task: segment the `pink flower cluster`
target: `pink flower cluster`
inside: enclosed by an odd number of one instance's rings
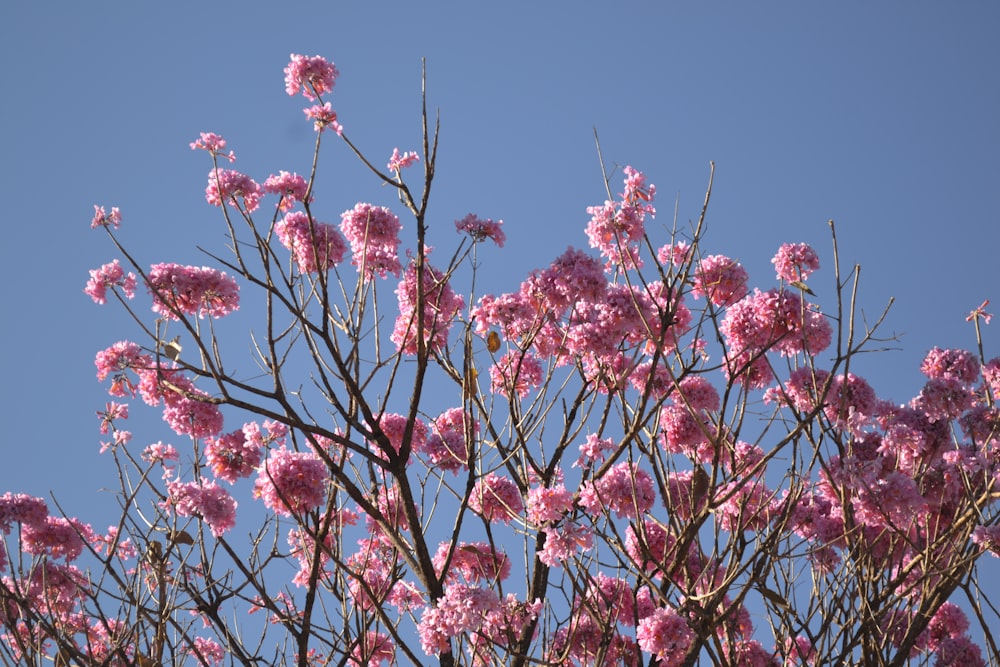
[[[657,657],[662,667],[673,667],[683,664],[687,652],[696,637],[683,617],[673,608],[659,608],[638,622],[636,638],[640,648],[645,652]]]
[[[471,213],[462,219],[455,221],[456,231],[466,233],[476,242],[491,238],[498,247],[503,247],[506,237],[502,229],[503,221],[494,221],[491,219],[483,220]]]
[[[315,131],[321,133],[329,127],[333,129],[339,137],[343,131],[343,126],[339,123],[337,114],[329,102],[319,105],[315,105],[304,109],[306,118],[313,121]]]
[[[268,443],[281,439],[286,433],[285,426],[271,422],[265,422],[266,435],[261,432],[261,427],[255,422],[248,422],[239,430],[226,434],[206,439],[204,451],[207,464],[217,478],[233,483],[239,479],[249,477],[261,462],[264,448]]]
[[[467,434],[473,439],[479,436],[479,422],[461,408],[451,408],[432,421],[431,431],[422,446],[418,443],[414,443],[420,453],[427,457],[431,467],[456,473],[460,470],[469,468],[469,452]]]
[[[400,243],[399,234],[402,228],[399,219],[388,208],[375,206],[365,203],[357,203],[354,208],[341,214],[341,230],[349,242],[352,254],[352,263],[367,280],[371,280],[376,273],[383,279],[390,273],[397,277],[401,276],[402,268],[398,254],[398,248]]]
[[[724,307],[732,305],[747,295],[748,274],[738,262],[722,255],[712,255],[701,259],[695,272],[692,294],[696,297],[704,296],[715,306]]]
[[[261,187],[250,177],[235,170],[213,168],[208,175],[208,184],[206,188],[206,201],[215,206],[222,207],[228,202],[238,207],[242,198],[243,210],[247,213],[251,213],[257,209],[263,194]]]
[[[91,297],[95,303],[102,304],[106,303],[106,290],[120,287],[127,299],[133,298],[136,285],[136,275],[130,271],[127,276],[117,259],[102,266],[98,269],[89,271],[91,277],[83,291]]]
[[[508,524],[522,513],[524,508],[520,492],[516,484],[509,478],[490,473],[477,480],[469,500],[469,508],[489,522],[499,522]]]
[[[424,608],[418,627],[421,645],[426,655],[438,655],[451,652],[450,640],[464,633],[474,633],[480,631],[488,617],[500,609],[500,601],[496,592],[488,588],[475,587],[459,583],[455,583],[447,586],[443,597],[437,601],[435,605]]]
[[[602,476],[594,480],[587,480],[581,486],[579,494],[579,502],[591,515],[597,515],[606,509],[614,512],[616,516],[635,518],[651,509],[656,499],[656,495],[652,477],[645,470],[630,462],[623,462],[613,466]]]
[[[775,379],[765,353],[772,350],[780,352],[783,356],[792,356],[801,353],[815,355],[827,348],[832,341],[832,328],[824,315],[813,306],[804,302],[801,295],[788,290],[772,290],[765,292],[756,291],[729,307],[720,325],[720,331],[724,336],[729,356],[726,367],[727,375],[751,389],[768,387]]]
[[[278,175],[270,175],[261,186],[262,192],[279,195],[281,198],[278,206],[280,210],[285,211],[291,210],[296,202],[306,202],[308,190],[308,185],[303,176],[281,170]]]
[[[168,498],[161,504],[165,510],[172,510],[180,517],[200,517],[208,526],[213,536],[218,538],[235,525],[237,502],[222,488],[212,481],[207,482],[189,482],[173,481],[168,483]]]
[[[347,248],[343,237],[333,225],[316,221],[304,212],[290,212],[281,220],[276,223],[274,229],[281,243],[291,251],[301,273],[313,273],[330,269],[342,260]]]
[[[802,243],[785,243],[780,247],[778,252],[772,260],[775,267],[778,279],[788,283],[805,281],[820,265],[818,256],[809,245]]]
[[[498,394],[505,395],[513,399],[515,396],[522,399],[529,394],[531,390],[540,385],[543,375],[543,369],[537,356],[529,352],[512,351],[500,357],[490,369],[491,385],[491,391]]]
[[[199,138],[190,144],[191,150],[204,150],[210,153],[213,159],[220,156],[227,160],[231,163],[235,161],[235,153],[231,150],[227,155],[222,152],[226,146],[226,142],[221,136],[214,133],[209,133],[201,132]]]
[[[112,208],[111,213],[107,214],[105,208],[94,204],[94,215],[91,226],[92,229],[100,226],[107,227],[119,228],[121,221],[121,214],[117,207]]]
[[[604,205],[588,207],[586,212],[592,216],[586,230],[591,247],[599,250],[607,259],[607,267],[638,268],[643,265],[639,255],[639,243],[645,235],[645,215],[655,216],[655,210],[650,203],[655,197],[655,186],[646,184],[644,175],[627,165],[624,169],[625,177],[625,188],[620,202],[606,201]]]
[[[287,516],[296,515],[320,507],[325,499],[329,476],[327,466],[319,456],[311,452],[297,452],[291,451],[282,446],[272,452],[260,469],[254,488],[254,496],[262,499],[267,507],[280,514]]]
[[[388,162],[387,168],[398,175],[401,170],[410,166],[414,163],[419,160],[419,155],[414,152],[405,152],[401,154],[397,148],[393,148],[393,153]]]
[[[332,90],[339,72],[333,63],[329,62],[321,56],[307,56],[296,54],[291,54],[289,64],[284,68],[286,91],[289,96],[294,96],[300,92],[306,99],[315,100]]]
[[[181,314],[202,317],[208,315],[217,319],[239,309],[239,285],[225,273],[209,267],[184,266],[171,263],[160,263],[152,266],[147,277],[147,286],[153,298],[153,311],[160,315],[169,319],[177,320]]]
[[[426,262],[424,264],[422,285],[418,285],[417,264],[413,261],[406,269],[396,291],[400,311],[390,338],[404,354],[416,354],[418,350],[418,329],[422,326],[422,339],[430,350],[442,352],[447,345],[448,332],[464,307],[464,299],[453,291],[446,276]],[[422,292],[423,302],[422,323],[417,312],[418,292]]]

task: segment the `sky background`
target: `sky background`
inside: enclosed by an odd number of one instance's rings
[[[94,203],[122,208],[122,239],[143,262],[206,263],[193,246],[223,246],[220,213],[203,201],[208,157],[187,147],[203,130],[221,133],[238,155],[236,167],[260,181],[281,169],[308,173],[314,134],[301,112],[304,100],[285,96],[282,72],[290,53],[321,54],[335,62],[342,73],[331,99],[350,138],[381,164],[394,148],[418,150],[421,58],[427,59],[429,105],[441,116],[440,156],[430,211],[431,233],[451,248],[452,221],[470,212],[504,220],[508,245],[484,258],[490,291],[512,291],[529,270],[546,265],[569,245],[585,247],[586,207],[605,200],[594,140],[596,127],[608,166],[632,164],[658,186],[658,223],[670,227],[675,203],[681,225],[698,217],[712,160],[716,174],[704,252],[728,254],[744,263],[754,284],[774,285],[770,259],[781,242],[813,243],[825,267],[811,282],[821,298],[834,292],[828,219],[837,221],[842,264],[862,266],[860,306],[870,319],[895,297],[885,332],[899,335],[893,351],[866,357],[858,368],[885,398],[906,402],[923,384],[917,365],[931,346],[972,348],[975,334],[964,316],[988,297],[1000,308],[996,258],[1000,237],[1000,4],[994,2],[684,3],[676,2],[382,3],[132,2],[3,3],[0,13],[3,107],[0,191],[7,211],[0,287],[6,311],[0,331],[0,388],[5,427],[0,438],[0,489],[55,496],[87,521],[115,502],[95,490],[116,484],[99,448],[97,411],[108,398],[94,376],[93,353],[133,334],[128,322],[115,306],[97,307],[82,291],[90,270],[118,256],[103,234],[89,229]],[[328,143],[319,216],[332,223],[358,200],[401,207],[338,146]],[[146,433],[130,423],[140,441],[170,437],[154,413]],[[1000,322],[985,329],[986,357],[1000,355]]]

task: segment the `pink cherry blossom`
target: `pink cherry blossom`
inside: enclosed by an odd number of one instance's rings
[[[294,96],[300,92],[306,99],[315,100],[324,94],[332,91],[339,72],[333,63],[320,56],[307,56],[296,54],[291,54],[289,64],[284,68],[286,91],[289,96]]]
[[[221,207],[228,203],[239,207],[241,198],[245,212],[250,213],[257,209],[263,193],[259,185],[248,176],[234,170],[213,168],[208,175],[208,184],[205,191],[206,201],[215,206]]]
[[[105,208],[94,204],[94,215],[91,226],[92,229],[100,226],[107,227],[119,228],[121,221],[121,214],[117,207],[112,208],[111,213],[107,215]]]
[[[393,451],[399,453],[404,441],[405,430],[408,420],[407,416],[391,413],[386,413],[379,418],[379,427],[388,439]],[[426,444],[428,428],[425,422],[418,418],[414,420],[410,443],[411,451],[426,451]],[[369,448],[384,460],[388,460],[384,446],[376,441],[369,441]]]
[[[936,347],[928,352],[921,365],[920,371],[933,380],[948,377],[953,377],[966,384],[972,384],[976,382],[980,373],[980,364],[978,358],[968,351],[956,349],[943,349]]]
[[[371,280],[376,273],[383,279],[390,273],[397,277],[401,276],[402,268],[398,254],[398,248],[400,243],[399,234],[402,228],[399,219],[388,208],[375,206],[365,203],[357,203],[354,208],[341,214],[341,223],[340,228],[349,243],[352,254],[352,263],[367,280]]]
[[[599,250],[607,259],[607,267],[638,268],[642,266],[642,261],[639,256],[639,243],[645,233],[644,221],[646,215],[655,215],[655,210],[649,202],[655,197],[655,186],[646,186],[644,175],[627,165],[624,169],[626,187],[620,202],[607,201],[601,206],[587,207],[587,213],[592,216],[586,230],[591,247]]]
[[[329,475],[327,466],[319,456],[311,452],[297,452],[281,447],[272,452],[261,467],[254,488],[254,496],[262,499],[267,507],[282,515],[290,516],[318,508],[324,502]]]
[[[469,500],[469,508],[490,522],[500,522],[508,524],[523,512],[523,504],[520,493],[515,483],[507,477],[500,476],[490,473],[477,480]]]
[[[44,500],[27,494],[7,492],[0,496],[0,532],[9,533],[13,523],[18,523],[24,525],[39,525],[44,524],[48,516],[48,509]]]
[[[290,212],[275,224],[274,228],[280,242],[291,251],[300,272],[311,273],[332,268],[342,260],[347,248],[344,238],[334,225],[313,220],[306,212]]]
[[[813,272],[819,268],[819,259],[816,253],[809,245],[802,243],[784,243],[779,249],[775,257],[771,260],[775,267],[778,280],[786,282],[805,281]]]
[[[95,303],[102,304],[106,303],[106,290],[120,287],[124,295],[129,299],[133,298],[136,285],[136,275],[130,271],[127,276],[117,259],[97,269],[89,271],[91,277],[83,291],[90,296]]]
[[[462,219],[455,221],[456,230],[459,232],[465,232],[475,241],[481,241],[487,239],[492,239],[497,246],[502,248],[506,238],[504,233],[501,228],[503,224],[503,220],[495,221],[491,219],[483,220],[479,218],[474,214],[470,213]]]
[[[152,266],[147,276],[147,286],[153,298],[153,311],[167,319],[177,320],[181,314],[202,317],[208,315],[214,318],[222,317],[239,309],[239,285],[225,273],[209,267],[184,266],[171,263],[160,263]]]

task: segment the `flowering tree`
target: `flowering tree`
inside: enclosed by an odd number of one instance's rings
[[[205,133],[190,146],[211,158],[205,200],[218,208],[229,237],[229,254],[210,255],[213,267],[138,263],[122,239],[120,211],[96,207],[93,226],[106,232],[122,257],[92,271],[85,292],[100,304],[112,297],[134,317],[135,335],[96,354],[97,376],[112,398],[99,413],[104,455],[117,467],[122,513],[105,532],[21,493],[0,495],[0,654],[5,664],[32,665],[364,665],[641,665],[998,664],[1000,653],[988,629],[999,617],[975,573],[979,557],[1000,552],[998,512],[1000,361],[977,352],[933,349],[921,365],[928,382],[905,406],[883,401],[858,373],[857,355],[875,342],[879,323],[861,329],[853,316],[858,273],[841,274],[835,243],[825,289],[835,297],[833,309],[821,311],[807,282],[820,267],[819,255],[805,244],[783,244],[773,259],[777,280],[754,290],[737,260],[708,253],[702,241],[711,183],[698,221],[657,240],[645,224],[654,216],[655,186],[631,166],[605,178],[608,201],[588,209],[591,253],[571,248],[503,294],[475,294],[479,247],[504,244],[503,223],[470,215],[459,221],[452,255],[430,252],[426,221],[439,135],[424,110],[421,152],[394,152],[384,170],[348,140],[327,97],[339,72],[322,57],[293,56],[284,73],[288,95],[304,95],[317,135],[310,174],[280,172],[260,182],[230,168],[236,157],[219,135]],[[386,206],[358,202],[333,225],[313,195],[322,145],[338,138],[398,197],[405,224]],[[162,414],[176,439],[140,445],[126,427],[135,397]],[[249,294],[255,324],[247,333],[225,325]],[[152,318],[132,302],[142,285],[152,305]],[[969,316],[976,332],[989,318],[984,304]],[[972,623],[987,631],[982,647],[969,638]],[[416,164],[423,177],[403,178]],[[247,342],[256,368],[247,370]]]

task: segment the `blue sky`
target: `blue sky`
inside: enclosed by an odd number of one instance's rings
[[[204,262],[193,246],[223,244],[218,214],[202,197],[209,162],[187,146],[202,130],[222,133],[240,158],[236,166],[261,180],[280,169],[307,172],[313,135],[301,112],[302,101],[285,96],[281,74],[290,53],[321,54],[335,61],[342,73],[332,98],[350,139],[381,162],[393,149],[417,149],[421,58],[427,58],[429,104],[441,112],[440,159],[431,208],[431,233],[451,235],[451,222],[469,212],[504,220],[509,244],[493,255],[488,288],[512,290],[529,269],[545,265],[569,245],[585,247],[586,206],[605,200],[592,132],[597,128],[607,164],[634,165],[658,186],[658,222],[670,226],[675,199],[681,223],[697,218],[712,159],[717,169],[705,250],[739,258],[754,281],[769,287],[775,278],[769,261],[782,241],[812,242],[829,270],[831,258],[827,219],[837,220],[843,264],[862,264],[861,306],[871,319],[894,296],[886,332],[899,334],[898,350],[865,358],[859,369],[883,396],[902,403],[920,389],[919,361],[931,346],[972,347],[976,341],[963,316],[987,297],[1000,309],[995,257],[1000,240],[1000,39],[1000,5],[992,2],[689,3],[669,2],[346,3],[326,2],[105,3],[5,3],[0,10],[0,82],[5,93],[1,188],[7,212],[2,256],[5,317],[0,333],[3,429],[0,489],[55,495],[88,519],[85,506],[114,507],[110,494],[94,495],[115,482],[100,456],[96,412],[106,399],[94,376],[93,353],[131,334],[126,318],[114,307],[96,307],[82,292],[89,270],[117,256],[102,234],[88,229],[94,203],[120,207],[126,219],[121,236],[143,261]],[[322,192],[328,222],[359,200],[392,205],[392,195],[339,155]],[[996,322],[984,331],[987,357],[1000,355]],[[833,293],[830,270],[814,278],[820,297]],[[169,436],[155,417],[145,441]]]

